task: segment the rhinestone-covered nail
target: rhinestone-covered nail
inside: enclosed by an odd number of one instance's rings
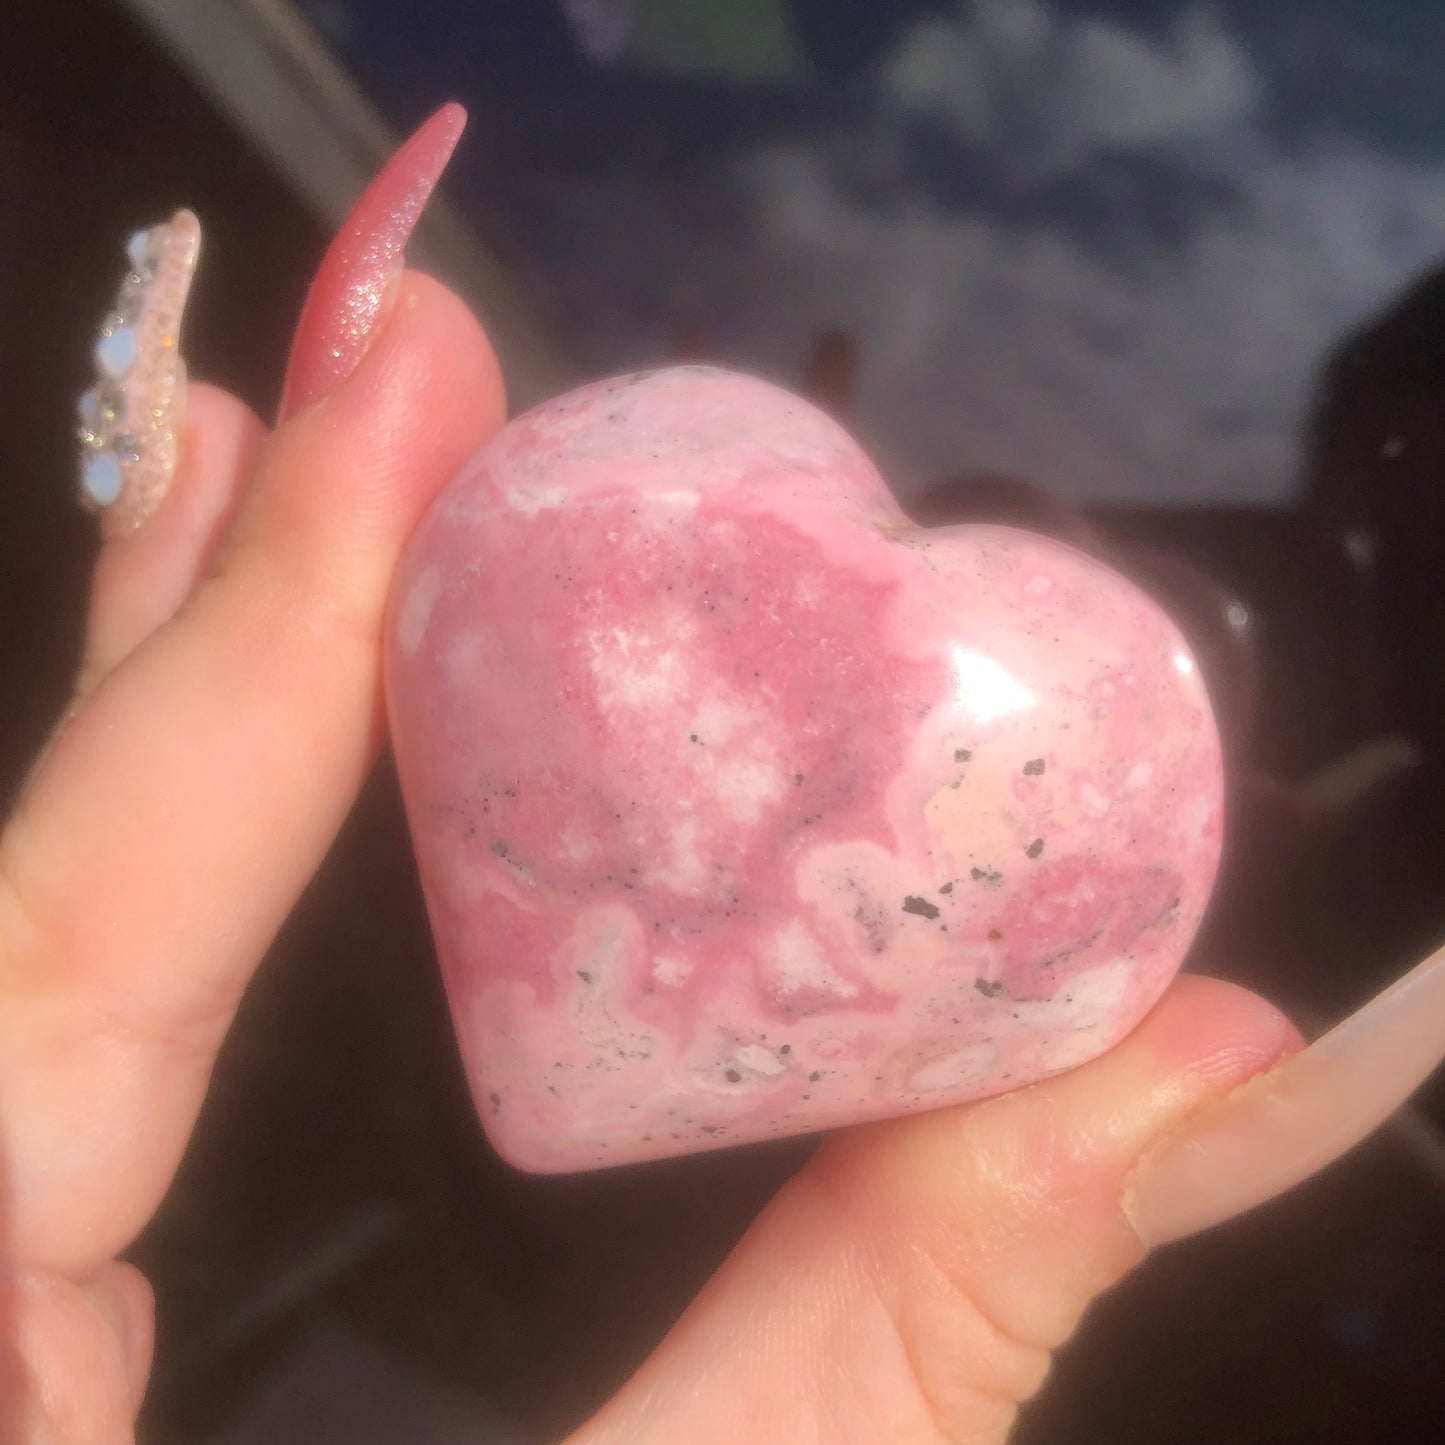
[[[185,368],[176,343],[200,245],[200,225],[192,212],[181,210],[167,222],[133,234],[124,246],[129,267],[93,346],[97,381],[77,402],[80,447],[80,492],[83,505],[99,512],[108,535],[134,530],[157,508],[174,476],[185,385]]]

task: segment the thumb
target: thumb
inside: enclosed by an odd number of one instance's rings
[[[919,1115],[834,1136],[776,1198],[667,1339],[624,1390],[570,1445],[639,1445],[684,1439],[695,1445],[743,1439],[763,1445],[822,1440],[844,1445],[1002,1442],[1020,1403],[1040,1387],[1053,1350],[1067,1339],[1090,1302],[1139,1262],[1145,1251],[1120,1208],[1125,1181],[1147,1147],[1187,1115],[1275,1062],[1299,1043],[1293,1028],[1265,1002],[1231,985],[1193,977],[1179,980],[1145,1022],[1114,1051],[1067,1075],[982,1104]]]

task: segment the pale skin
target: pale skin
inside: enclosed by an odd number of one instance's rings
[[[128,1443],[151,1364],[154,1305],[143,1277],[119,1259],[164,1197],[201,1107],[215,1056],[251,974],[335,835],[382,742],[381,627],[388,586],[403,543],[430,499],[504,416],[502,384],[489,344],[469,312],[440,285],[409,272],[368,353],[335,392],[271,432],[235,398],[201,384],[191,387],[179,478],[160,510],[136,535],[105,542],[94,573],[87,639],[70,708],[0,839],[0,1439],[87,1445]],[[1067,1075],[994,1101],[841,1133],[784,1189],[634,1380],[572,1437],[571,1445],[754,1442],[758,1445],[1000,1443],[1090,1301],[1132,1269],[1146,1253],[1119,1205],[1126,1179],[1144,1149],[1178,1122],[1298,1047],[1292,1026],[1262,1000],[1228,985],[1190,976],[1112,1053]]]

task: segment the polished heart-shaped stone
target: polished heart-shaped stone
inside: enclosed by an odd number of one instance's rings
[[[1108,1049],[1140,1020],[1168,984],[1195,933],[1216,872],[1222,829],[1220,750],[1203,683],[1177,629],[1142,592],[1095,560],[1042,537],[999,527],[914,528],[848,434],[804,401],[750,377],[686,367],[599,382],[511,422],[445,489],[411,540],[395,583],[387,639],[387,694],[394,744],[423,884],[467,1070],[488,1134],[504,1157],[529,1170],[570,1170],[713,1148],[977,1099],[1074,1067]]]

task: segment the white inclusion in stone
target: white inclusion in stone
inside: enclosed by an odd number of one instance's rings
[[[702,744],[693,759],[701,780],[735,823],[747,825],[758,823],[768,806],[781,799],[788,787],[767,733],[766,721],[754,708],[713,696],[700,704],[689,725],[689,734]]]
[[[654,979],[660,984],[666,987],[678,987],[685,983],[692,974],[693,967],[690,962],[667,956],[660,956],[655,959],[652,970]]]
[[[1117,1017],[1134,975],[1133,967],[1127,959],[1115,959],[1080,974],[1059,989],[1068,1002],[1076,1027],[1093,1029]]]
[[[996,1047],[988,1042],[965,1047],[926,1063],[914,1071],[909,1080],[909,1088],[919,1092],[929,1092],[964,1089],[977,1086],[989,1078],[995,1068],[997,1057]]]
[[[577,981],[573,996],[575,1025],[583,1038],[607,1058],[642,1059],[652,1055],[656,1038],[645,1029],[630,1027],[623,1015],[620,993],[635,954],[636,920],[626,909],[608,908],[579,918],[572,935],[573,970]]]
[[[109,453],[103,452],[83,459],[81,484],[86,495],[94,504],[102,506],[114,503],[120,495],[122,484],[122,472],[118,460]]]
[[[111,379],[119,379],[125,376],[134,364],[137,353],[137,342],[135,332],[129,328],[122,327],[102,336],[97,340],[94,353],[95,363],[102,374]]]
[[[577,976],[587,988],[610,987],[625,965],[628,954],[628,934],[613,915],[614,909],[580,920],[574,936],[587,945],[580,952],[582,962],[577,969]]]
[[[748,708],[722,698],[713,697],[704,700],[699,706],[690,724],[691,731],[697,735],[708,745],[714,747],[728,743],[741,732],[746,730],[753,716]]]
[[[1101,1042],[1107,1042],[1117,1030],[1134,977],[1134,969],[1127,959],[1116,959],[1079,975],[1059,987],[1053,999],[1035,1006],[1054,1026],[1063,1025],[1068,1029],[1046,1050],[1047,1067],[1059,1071],[1087,1062],[1101,1052]]]
[[[751,1044],[739,1048],[734,1055],[735,1062],[745,1070],[768,1077],[774,1077],[784,1072],[786,1066],[772,1051],[761,1045]]]
[[[686,816],[672,826],[669,841],[669,854],[666,864],[654,875],[656,883],[676,893],[696,895],[702,892],[709,880],[701,849],[701,825],[696,817]]]
[[[670,511],[685,510],[690,512],[698,510],[701,498],[697,491],[677,490],[647,494],[639,499],[642,505],[654,511]]]
[[[818,573],[804,573],[794,581],[793,594],[794,601],[804,608],[816,608],[822,602],[824,593]]]
[[[1139,791],[1148,785],[1153,778],[1155,770],[1155,765],[1151,760],[1141,759],[1132,767],[1125,780],[1124,786],[1126,791],[1131,792]]]
[[[471,629],[458,634],[447,649],[445,663],[447,678],[453,686],[462,689],[475,685],[481,680],[483,640],[480,634]]]
[[[789,926],[774,936],[771,953],[772,979],[779,992],[785,996],[805,990],[815,990],[846,999],[857,995],[857,986],[837,975],[827,964],[816,942],[801,922],[795,919]]]
[[[434,566],[425,569],[412,585],[401,607],[398,622],[398,641],[403,654],[410,656],[415,653],[423,640],[430,622],[433,610],[441,592],[442,578],[438,568]]]
[[[530,519],[542,512],[559,510],[566,502],[569,494],[566,488],[558,486],[537,486],[510,489],[506,495],[509,508],[521,516]]]
[[[599,698],[606,706],[648,710],[673,701],[686,689],[687,673],[677,649],[689,640],[687,628],[679,625],[662,627],[663,637],[643,629],[630,630],[616,627],[589,635],[590,665]]]
[[[569,824],[561,835],[558,846],[559,855],[564,862],[576,866],[584,865],[590,862],[597,856],[598,850],[596,839],[585,832],[575,824]]]
[[[1080,786],[1079,793],[1080,806],[1085,814],[1093,818],[1101,818],[1110,811],[1111,804],[1108,797],[1090,782],[1086,781]]]
[[[749,825],[758,823],[769,804],[775,803],[785,792],[783,778],[771,750],[759,742],[743,756],[722,761],[717,768],[714,781],[720,801],[727,807],[733,819],[740,824]]]
[[[476,859],[459,848],[451,855],[451,861],[439,870],[445,892],[453,908],[464,909],[486,897],[501,892],[495,887],[490,869],[479,865]],[[492,857],[489,862],[496,863]]]

